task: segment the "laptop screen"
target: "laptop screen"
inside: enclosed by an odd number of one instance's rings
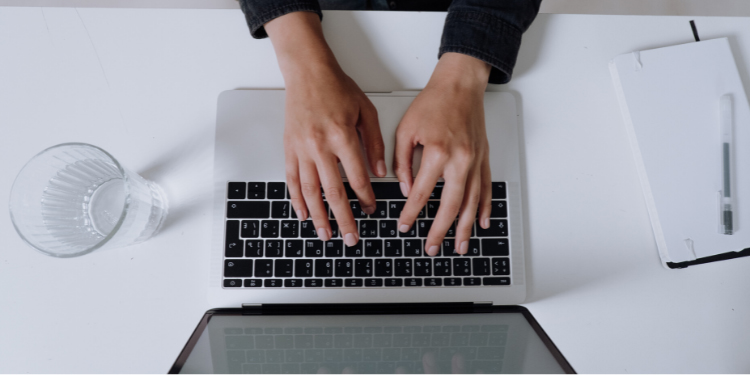
[[[273,316],[233,314],[207,316],[207,324],[199,326],[194,335],[199,335],[178,373],[437,373],[566,373],[565,369],[552,352],[559,353],[548,340],[549,348],[521,311],[498,313],[379,315],[297,315]]]

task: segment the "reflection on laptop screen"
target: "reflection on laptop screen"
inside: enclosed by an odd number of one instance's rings
[[[565,373],[557,361],[521,313],[489,314],[304,316],[213,316],[181,369],[181,373],[462,373]]]

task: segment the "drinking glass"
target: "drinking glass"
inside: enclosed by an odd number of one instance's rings
[[[36,249],[48,255],[58,257],[73,257],[83,255],[98,249],[120,247],[142,242],[156,234],[164,223],[168,208],[166,196],[160,187],[123,167],[115,158],[99,147],[82,143],[67,143],[51,147],[34,156],[18,174],[11,190],[10,203],[10,214],[14,227],[23,240]]]

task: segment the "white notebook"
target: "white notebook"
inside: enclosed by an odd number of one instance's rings
[[[661,260],[666,267],[675,268],[745,255],[750,251],[738,252],[750,247],[750,108],[727,38],[721,38],[655,49],[634,52],[618,56],[610,62],[610,70],[630,140]],[[719,193],[722,189],[722,145],[720,129],[719,100],[725,94],[731,94],[733,105],[733,202],[734,235],[719,234],[721,215]]]

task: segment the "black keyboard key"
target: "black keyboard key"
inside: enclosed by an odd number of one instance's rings
[[[418,233],[419,237],[426,238],[433,223],[433,220],[417,220]]]
[[[351,187],[348,181],[344,181],[343,184],[347,195],[347,199],[351,200],[356,199],[357,199],[356,193],[354,191]]]
[[[456,222],[454,221],[452,225],[451,225],[446,233],[445,237],[450,238],[451,238],[455,237],[456,231]]]
[[[403,286],[403,279],[393,278],[387,278],[389,279],[385,279],[385,286],[388,287],[399,287]]]
[[[344,252],[346,257],[361,257],[363,256],[362,249],[362,240],[359,240],[355,246],[345,246]]]
[[[255,268],[254,277],[273,277],[273,260],[263,259],[258,259],[255,263]]]
[[[437,253],[432,257],[440,257],[442,254],[442,246],[437,246]],[[425,238],[423,241],[423,246],[426,250],[427,249],[426,244],[427,240]],[[427,257],[426,253],[425,254]]]
[[[285,279],[284,282],[284,286],[287,287],[301,287],[303,286],[303,282],[302,279]]]
[[[382,287],[383,285],[383,281],[382,279],[378,279],[373,278],[369,279],[365,279],[364,281],[364,285],[367,287]]]
[[[490,219],[490,225],[488,229],[484,229],[477,223],[475,223],[476,227],[477,237],[507,237],[508,233],[508,224],[507,220],[498,220]]]
[[[417,225],[415,224],[416,225],[412,225],[407,232],[400,232],[398,233],[399,237],[404,238],[412,238],[416,237],[417,233]]]
[[[377,220],[359,220],[359,232],[361,238],[373,238],[378,237],[378,225]]]
[[[343,257],[343,240],[331,240],[324,243],[324,249],[325,257],[333,258],[334,257]]]
[[[283,257],[284,253],[284,249],[283,240],[266,240],[264,255],[267,257]]]
[[[481,243],[483,256],[509,256],[509,243],[507,239],[482,239]]]
[[[263,244],[263,240],[245,240],[245,257],[263,257],[263,253],[264,249]]]
[[[335,238],[339,237],[339,230],[337,222],[334,220],[329,220],[329,222],[331,229],[332,234],[331,238]]]
[[[479,239],[470,239],[469,242],[469,246],[467,252],[464,256],[477,256],[481,255],[480,247],[480,243]]]
[[[244,282],[244,286],[247,287],[262,287],[262,280],[256,279],[245,279]]]
[[[443,255],[452,257],[461,255],[456,252],[456,250],[457,250],[454,245],[456,240],[452,239],[444,239],[442,242],[442,253]]]
[[[437,257],[434,261],[434,272],[435,276],[451,276],[451,260],[443,258],[443,259]]]
[[[279,220],[263,220],[261,223],[261,238],[275,238],[279,237]]]
[[[444,285],[447,286],[461,286],[462,284],[462,279],[460,278],[455,277],[451,277],[449,278],[445,278],[444,281]]]
[[[492,198],[495,199],[506,199],[506,186],[505,182],[492,182]]]
[[[491,215],[489,216],[492,218],[506,218],[507,216],[507,205],[506,201],[498,200],[493,200],[492,203]]]
[[[227,218],[234,219],[255,219],[268,218],[270,214],[270,201],[227,201]]]
[[[490,258],[473,258],[473,275],[477,276],[481,276],[490,275]]]
[[[475,277],[466,277],[468,278],[464,278],[463,283],[464,286],[478,286],[482,285],[482,283],[481,278]]]
[[[382,246],[383,244],[382,240],[365,240],[364,243],[365,248],[364,251],[366,257],[381,257],[383,254]]]
[[[432,276],[432,258],[419,258],[414,260],[414,276]]]
[[[355,259],[355,277],[368,277],[372,276],[372,260],[368,259]]]
[[[508,258],[492,258],[492,275],[510,275],[510,266]]]
[[[292,206],[291,214],[291,218],[294,219],[298,219],[296,212],[293,208]]]
[[[242,287],[242,280],[240,279],[225,279],[223,284],[225,288],[226,287]]]
[[[444,183],[442,182],[438,182],[432,192],[429,199],[434,199],[439,200],[441,197],[442,192]]]
[[[377,200],[406,199],[401,192],[399,182],[395,181],[391,182],[373,182],[371,183],[375,196]]]
[[[295,264],[294,277],[313,277],[313,260],[309,259],[296,259]]]
[[[384,256],[391,257],[401,257],[403,254],[402,244],[402,240],[398,239],[385,239],[384,242]]]
[[[264,280],[264,287],[282,287],[283,283],[281,279],[268,279]]]
[[[354,260],[348,259],[335,259],[335,277],[349,277],[353,276],[353,268]]]
[[[286,240],[285,251],[285,257],[302,257],[304,254],[304,245],[303,240]]]
[[[483,278],[483,285],[510,285],[510,278],[508,277],[487,277]]]
[[[345,279],[344,281],[344,285],[347,287],[362,287],[363,285],[363,279],[351,278],[349,279]]]
[[[299,237],[299,226],[300,222],[296,220],[281,220],[281,238],[295,238]]]
[[[305,257],[323,257],[323,241],[317,240],[305,240]]]
[[[246,182],[228,182],[228,199],[245,199],[246,195]]]
[[[315,259],[315,277],[329,277],[333,276],[333,264],[334,260],[330,259]]]
[[[352,211],[354,219],[361,218],[367,218],[367,214],[362,210],[360,205],[359,202],[353,201],[354,202],[350,202],[350,207]]]
[[[300,237],[305,238],[318,238],[317,232],[312,220],[305,220],[307,221],[302,221],[299,223],[300,227]]]
[[[305,287],[322,287],[323,285],[323,280],[321,279],[305,279]]]
[[[343,280],[341,279],[325,279],[324,282],[325,287],[343,287]]]
[[[379,231],[380,237],[388,238],[393,237],[397,237],[398,231],[398,224],[397,220],[380,220],[379,223],[380,228]]]
[[[392,201],[388,203],[389,217],[389,218],[394,219],[398,219],[402,210],[405,205],[406,201]]]
[[[422,239],[404,239],[404,256],[413,257],[421,257],[423,254],[422,243]]]
[[[468,258],[456,258],[452,260],[453,264],[453,276],[468,276],[472,275],[471,268],[472,263],[472,259]]]
[[[285,199],[286,186],[284,182],[268,182],[267,197],[269,199]]]
[[[258,238],[260,234],[260,222],[257,220],[242,220],[241,225],[240,236],[243,238]]]
[[[376,204],[376,208],[375,212],[371,215],[370,214],[370,218],[388,218],[388,203],[384,201],[377,201]]]
[[[410,287],[417,287],[422,286],[422,279],[416,278],[406,278],[408,279],[404,279],[405,283],[405,286]]]
[[[412,276],[412,264],[413,260],[408,258],[403,259],[395,259],[394,264],[395,272],[395,276],[401,277],[408,276]]]
[[[425,278],[424,281],[424,285],[427,286],[442,286],[442,279],[438,278]]]
[[[393,259],[389,259],[375,259],[375,276],[380,277],[389,277],[393,276]]]
[[[274,269],[274,277],[293,277],[293,260],[289,259],[276,259]]]
[[[239,239],[240,231],[240,222],[236,220],[226,220],[225,237],[225,257],[242,257],[243,250],[243,242]]]
[[[440,205],[440,201],[428,201],[427,206],[426,204],[427,210],[427,216],[430,218],[435,218],[437,214]]]
[[[253,277],[253,260],[245,259],[233,259],[231,260],[225,260],[224,271],[224,277]]]
[[[249,182],[247,185],[247,199],[265,199],[265,194],[266,182]]]
[[[282,219],[289,218],[289,212],[291,209],[291,203],[287,201],[274,201],[271,205],[271,217],[273,218]]]

